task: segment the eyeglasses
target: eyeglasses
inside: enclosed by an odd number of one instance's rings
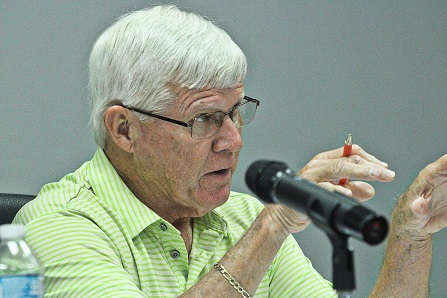
[[[251,122],[255,115],[258,106],[260,102],[256,99],[244,96],[243,100],[232,107],[228,112],[216,111],[216,112],[200,114],[187,122],[180,121],[150,112],[144,111],[138,108],[126,106],[122,104],[120,105],[125,108],[142,114],[182,126],[191,128],[191,137],[195,139],[201,139],[211,137],[217,134],[224,121],[224,117],[228,115],[235,125],[235,126],[239,128]]]

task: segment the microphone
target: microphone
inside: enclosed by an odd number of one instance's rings
[[[368,209],[356,201],[342,194],[329,191],[301,177],[297,176],[285,163],[276,161],[264,160],[259,160],[250,165],[246,173],[246,184],[259,198],[268,203],[281,203],[289,207],[309,216],[316,225],[332,235],[342,235],[351,236],[372,245],[379,244],[386,236],[388,232],[388,224],[385,218]]]

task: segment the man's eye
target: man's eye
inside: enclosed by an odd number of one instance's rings
[[[200,123],[209,123],[211,119],[213,116],[213,114],[211,113],[206,113],[208,114],[203,114],[199,115],[193,119],[195,120],[193,121]]]

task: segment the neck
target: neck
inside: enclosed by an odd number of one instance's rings
[[[179,230],[184,241],[189,254],[192,246],[193,217],[197,217],[198,215],[184,207],[181,208],[169,205],[169,200],[152,196],[150,187],[140,179],[138,174],[135,170],[137,165],[133,165],[132,155],[111,144],[104,151],[106,155],[125,184],[126,184],[136,197],[148,207]],[[153,184],[151,187],[155,187]]]
[[[188,253],[189,254],[190,254],[192,246],[193,234],[193,219],[191,218],[181,218],[172,223],[180,232],[185,244],[186,249]]]

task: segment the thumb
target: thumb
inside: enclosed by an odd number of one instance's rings
[[[416,217],[420,219],[424,218],[428,216],[430,210],[429,206],[429,202],[424,198],[420,196],[419,195],[411,204],[411,210]]]

